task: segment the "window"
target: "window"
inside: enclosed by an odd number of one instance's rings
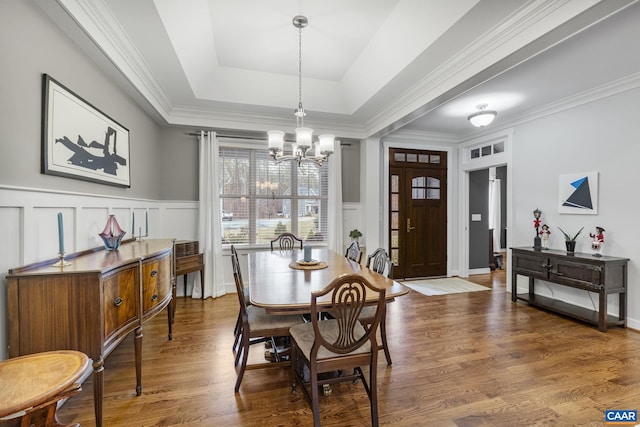
[[[266,244],[282,232],[292,232],[307,241],[326,241],[328,202],[328,167],[326,163],[319,167],[312,163],[304,163],[299,166],[294,162],[283,162],[278,164],[271,159],[267,150],[260,149],[221,147],[219,159],[219,179],[222,213],[222,244]]]

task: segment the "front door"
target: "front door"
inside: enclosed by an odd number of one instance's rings
[[[446,152],[399,149],[390,149],[390,216],[389,233],[390,251],[394,266],[394,278],[407,278],[437,276],[444,276],[447,272],[447,211]]]

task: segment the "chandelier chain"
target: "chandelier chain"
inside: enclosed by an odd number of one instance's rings
[[[298,69],[299,91],[299,104],[297,117],[300,122],[300,126],[304,127],[304,111],[302,105],[302,26],[298,26],[299,36],[299,50],[298,65],[299,65]]]

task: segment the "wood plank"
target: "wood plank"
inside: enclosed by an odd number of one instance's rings
[[[604,334],[591,326],[522,304],[513,304],[505,289],[504,270],[485,275],[473,276],[468,280],[493,288],[490,292],[476,292],[428,297],[413,291],[388,305],[387,333],[395,364],[387,368],[384,357],[379,358],[378,375],[380,425],[414,426],[603,425],[605,409],[636,409],[640,398],[640,332],[617,327]],[[233,392],[236,375],[231,348],[238,307],[235,294],[213,300],[179,299],[172,342],[163,337],[167,326],[162,315],[145,322],[143,353],[143,394],[137,397],[130,386],[136,373],[130,363],[133,352],[132,340],[124,341],[105,362],[104,425],[151,426],[217,425],[234,426],[289,426],[312,425],[311,409],[301,393],[291,396],[291,381],[288,368],[280,368],[246,371],[239,394]],[[321,398],[322,426],[370,425],[368,400],[360,383],[335,385],[331,396]],[[71,398],[59,411],[60,420],[94,426],[90,378],[80,394]],[[251,362],[263,362],[264,347],[257,345],[250,350]]]

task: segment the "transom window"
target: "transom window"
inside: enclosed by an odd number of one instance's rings
[[[219,179],[221,203],[222,237],[222,244],[266,244],[283,232],[291,232],[308,241],[326,241],[328,202],[327,198],[328,184],[328,168],[326,163],[320,167],[311,163],[304,163],[299,166],[294,162],[283,162],[278,164],[271,159],[267,150],[250,148],[221,147],[219,159]]]

